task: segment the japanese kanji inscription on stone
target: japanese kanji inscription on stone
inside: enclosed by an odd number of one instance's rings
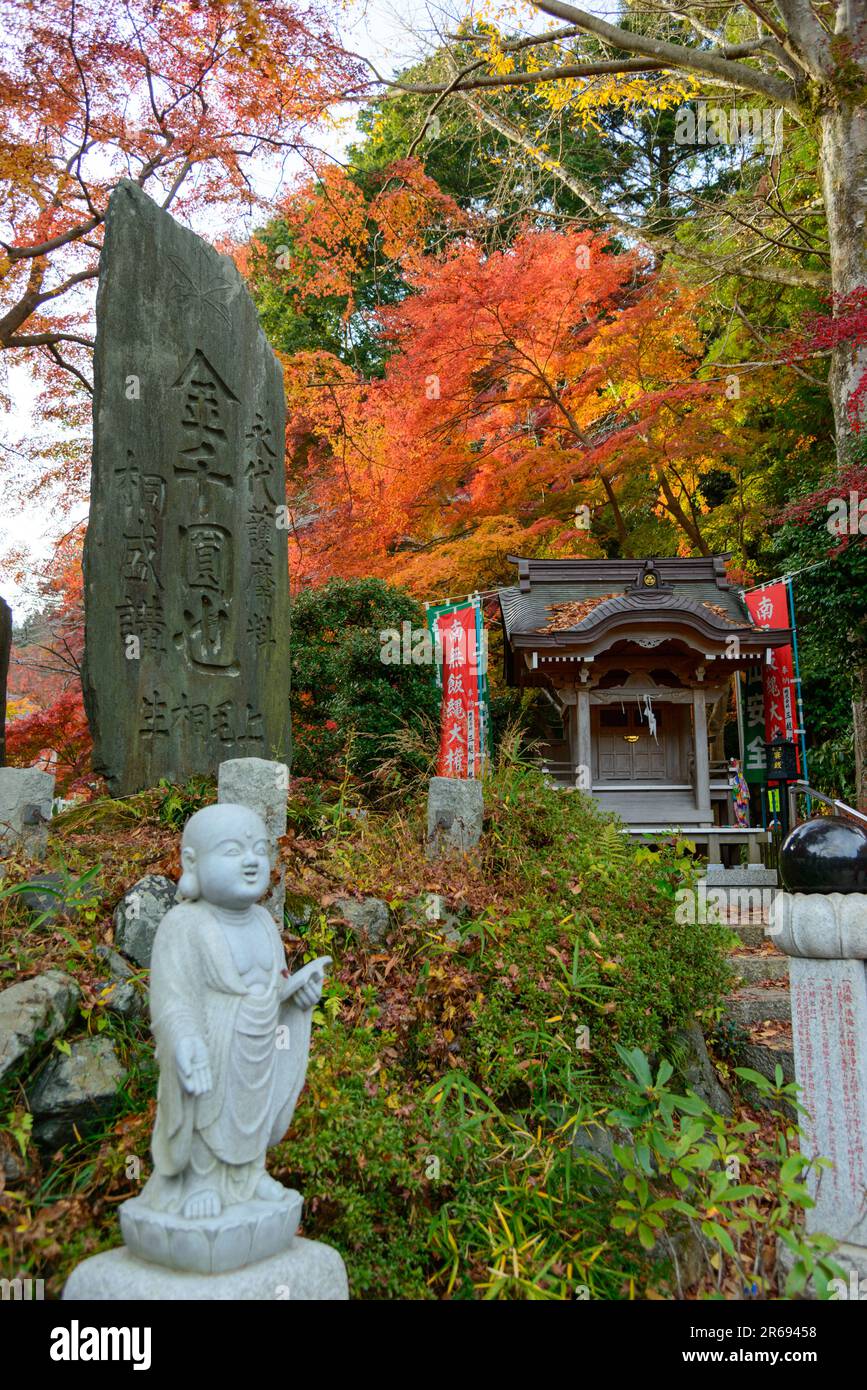
[[[284,439],[285,408],[280,367],[259,326],[256,310],[233,264],[180,225],[129,181],[120,183],[109,203],[98,290],[91,509],[85,549],[86,654],[85,701],[95,745],[94,762],[116,794],[216,770],[221,761],[246,755],[288,761],[290,736],[288,706],[289,628],[287,538],[280,511],[285,504]]]

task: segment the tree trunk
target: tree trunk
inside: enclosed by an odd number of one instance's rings
[[[867,287],[867,110],[852,97],[844,96],[821,118],[821,159],[824,199],[828,224],[832,287],[835,297],[844,297],[861,287]],[[837,458],[841,466],[849,462],[855,434],[849,414],[849,401],[862,376],[867,372],[867,342],[857,345],[846,342],[832,352],[829,386],[836,427]],[[856,802],[858,809],[867,813],[867,667],[859,667],[852,706],[855,756]]]
[[[856,807],[863,813],[867,814],[867,666],[862,665],[858,671],[855,695],[852,703],[855,759],[856,794]]]
[[[627,539],[627,531],[621,511],[611,481],[600,471],[596,474],[602,483],[607,499],[612,509],[618,538],[621,548],[625,547]]]
[[[831,266],[831,283],[835,297],[846,296],[859,287],[867,287],[867,108],[855,104],[855,97],[847,97],[826,111],[821,118],[821,159],[824,201],[827,215]],[[835,349],[832,355],[829,386],[836,424],[838,461],[847,462],[854,435],[848,412],[848,402],[858,382],[867,370],[867,345],[866,341],[859,346],[844,344]]]
[[[709,556],[711,551],[694,520],[686,513],[678,501],[663,467],[657,464],[654,471],[665,499],[666,509],[676,525],[680,526],[689,541],[701,555]]]

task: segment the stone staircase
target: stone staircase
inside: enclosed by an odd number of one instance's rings
[[[741,983],[728,997],[725,1018],[748,1035],[748,1041],[740,1053],[738,1065],[747,1066],[773,1081],[777,1064],[781,1066],[785,1082],[794,1081],[794,1066],[788,974],[789,960],[765,934],[771,895],[777,884],[777,871],[750,864],[730,869],[710,864],[706,880],[707,891],[723,888],[728,898],[728,924],[739,943],[731,951],[730,962]]]

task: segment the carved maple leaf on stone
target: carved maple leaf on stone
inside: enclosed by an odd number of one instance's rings
[[[180,260],[172,256],[168,258],[175,272],[175,280],[182,305],[196,308],[205,307],[212,309],[221,317],[227,328],[231,326],[230,316],[223,302],[232,293],[233,287],[230,282],[213,273],[213,269],[208,263],[204,252],[200,250],[194,275]]]

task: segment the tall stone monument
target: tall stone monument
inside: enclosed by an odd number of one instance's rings
[[[97,299],[92,496],[84,559],[86,626],[84,693],[94,744],[94,763],[116,795],[198,773],[215,773],[221,761],[239,757],[289,758],[289,630],[287,535],[285,528],[284,403],[281,369],[259,326],[256,310],[233,263],[177,223],[130,181],[118,184],[109,201]]]

